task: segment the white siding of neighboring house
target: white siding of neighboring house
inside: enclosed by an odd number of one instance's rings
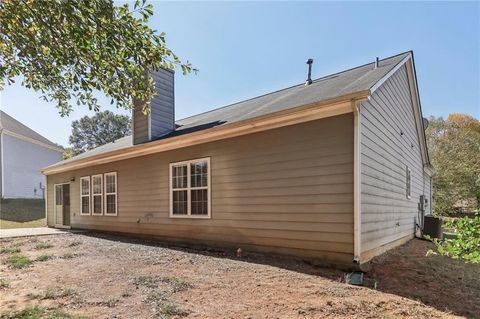
[[[39,185],[45,186],[45,177],[41,174],[40,169],[62,160],[62,153],[53,149],[27,141],[6,134],[2,134],[3,182],[2,196],[5,198],[43,198],[43,193]],[[36,195],[34,189],[37,189]]]
[[[382,246],[387,245],[396,245],[401,239],[405,240],[414,236],[415,223],[418,215],[418,206],[420,195],[425,195],[431,204],[430,191],[430,180],[428,176],[424,177],[423,165],[415,122],[406,69],[404,65],[384,83],[372,96],[370,100],[362,103],[361,116],[362,129],[361,142],[361,222],[362,254],[371,257],[379,253]],[[406,198],[406,169],[407,165],[411,171],[411,198]]]

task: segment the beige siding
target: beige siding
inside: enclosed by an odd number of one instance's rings
[[[351,263],[353,256],[353,116],[349,114],[254,134],[157,154],[112,163],[55,175],[48,177],[48,202],[49,226],[53,220],[53,184],[67,181],[74,177],[76,181],[71,184],[71,195],[72,227],[151,235],[162,239],[233,247],[318,258],[325,258],[333,261]],[[169,163],[203,157],[211,157],[212,218],[207,220],[169,218]],[[118,217],[79,216],[79,180],[81,176],[103,173],[116,170],[118,174]]]
[[[361,233],[362,240],[361,247],[366,256],[372,256],[371,251],[376,249],[381,252],[380,247],[414,234],[414,224],[417,218],[420,195],[424,194],[429,197],[429,185],[425,185],[425,181],[421,156],[417,135],[406,70],[404,65],[375,92],[370,100],[362,104],[361,115],[362,129],[361,146]],[[406,193],[406,165],[411,169],[411,198],[407,200]]]

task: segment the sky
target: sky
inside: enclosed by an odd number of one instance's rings
[[[413,49],[422,108],[424,116],[447,116],[451,113],[466,113],[480,119],[480,2],[223,2],[154,2],[154,15],[150,22],[150,27],[167,33],[167,45],[184,60],[189,60],[200,72],[184,76],[178,71],[175,76],[175,89],[176,117],[178,119],[304,82],[307,70],[305,62],[309,57],[314,59],[312,77],[316,78],[374,61],[376,57],[383,58]],[[18,120],[56,143],[67,146],[73,120],[93,113],[79,106],[69,117],[61,118],[54,105],[40,100],[38,94],[16,84],[5,88],[0,97],[0,108]],[[105,107],[121,115],[129,112],[112,108],[108,100],[103,99]]]

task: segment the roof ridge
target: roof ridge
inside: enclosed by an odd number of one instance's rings
[[[0,129],[8,131],[36,141],[41,143],[46,144],[52,147],[62,148],[64,147],[50,140],[44,136],[28,126],[24,124],[15,118],[4,111],[0,109]],[[31,137],[33,136],[28,136],[20,132],[11,131],[10,129],[3,124],[3,119],[6,119],[11,121],[13,125],[21,126],[23,128],[37,135],[37,138]],[[42,138],[43,140],[39,139],[38,137]]]
[[[192,115],[175,121],[176,122],[182,121],[191,118],[202,115],[219,110],[242,103],[273,94],[283,91],[287,90],[304,85],[304,83],[301,83],[293,85],[287,87],[270,92],[256,96],[254,97],[228,104],[224,106]],[[331,77],[347,72],[367,66],[376,63],[374,62],[368,63],[338,72],[326,75],[319,78],[313,79],[312,83],[318,82],[327,78]],[[398,54],[381,59],[378,61],[383,61],[395,58],[402,55],[413,52],[409,50]]]

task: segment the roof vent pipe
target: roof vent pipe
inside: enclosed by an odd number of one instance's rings
[[[379,59],[377,56],[376,58],[374,66],[374,69],[377,69],[379,65]]]
[[[306,82],[305,80],[305,84],[306,86],[312,84],[311,73],[313,61],[313,59],[309,58],[311,59],[308,59],[306,63],[308,66],[308,76]]]

